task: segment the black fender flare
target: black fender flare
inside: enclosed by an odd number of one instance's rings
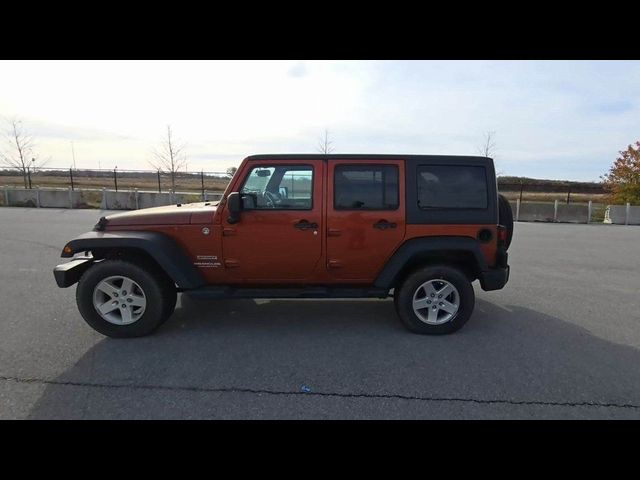
[[[183,249],[171,238],[163,233],[143,231],[129,231],[107,232],[92,231],[79,236],[73,239],[66,244],[61,255],[63,257],[71,257],[78,252],[89,251],[96,249],[136,249],[141,250],[151,256],[170,278],[182,289],[192,289],[205,285],[204,277]]]
[[[378,276],[375,281],[374,287],[388,289],[392,288],[397,277],[406,265],[416,259],[423,255],[438,252],[460,252],[471,253],[475,259],[479,273],[488,270],[487,263],[476,239],[469,237],[445,236],[435,236],[431,237],[420,237],[411,239],[405,242],[398,248],[387,262],[385,266]]]

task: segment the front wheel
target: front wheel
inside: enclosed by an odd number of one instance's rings
[[[405,326],[414,333],[435,335],[452,333],[460,329],[468,320],[472,314],[475,302],[475,296],[473,287],[465,274],[457,268],[444,265],[426,267],[415,272],[406,278],[394,296],[394,301],[397,313]]]
[[[85,321],[99,333],[112,337],[138,337],[152,333],[172,312],[175,305],[175,289],[171,296],[166,279],[153,270],[145,268],[135,263],[124,260],[104,260],[89,268],[81,277],[76,292],[76,299],[79,310]]]

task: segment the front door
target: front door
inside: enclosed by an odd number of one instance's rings
[[[360,161],[332,160],[328,162],[327,225],[327,267],[330,274],[334,279],[373,281],[388,259],[403,240],[405,231],[405,223],[404,162],[391,160]]]
[[[322,238],[321,234],[323,161],[283,161],[268,161],[250,162],[245,171],[245,179],[240,184],[239,190],[244,196],[243,207],[238,224],[228,224],[228,213],[223,215],[223,254],[224,264],[230,275],[243,283],[259,282],[263,280],[286,283],[299,281],[310,277],[322,254]]]

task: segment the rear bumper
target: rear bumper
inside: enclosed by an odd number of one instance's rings
[[[79,258],[63,264],[56,266],[53,271],[57,285],[61,288],[66,288],[78,282],[83,273],[92,265],[94,259]]]
[[[498,290],[503,288],[508,281],[509,277],[510,269],[509,264],[504,267],[500,268],[492,268],[482,273],[479,279],[482,289],[486,291]]]

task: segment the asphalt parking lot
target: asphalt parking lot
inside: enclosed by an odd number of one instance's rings
[[[473,317],[461,331],[451,336],[432,337],[410,334],[399,323],[389,300],[247,300],[195,302],[180,298],[175,314],[154,336],[116,341],[99,335],[84,323],[75,306],[75,288],[57,289],[52,273],[63,244],[72,237],[90,229],[101,213],[95,210],[0,208],[0,419],[117,418],[292,419],[359,418],[480,419],[503,418],[640,418],[640,227],[518,223],[510,252],[511,280],[503,291],[483,292],[476,283],[477,304]]]

